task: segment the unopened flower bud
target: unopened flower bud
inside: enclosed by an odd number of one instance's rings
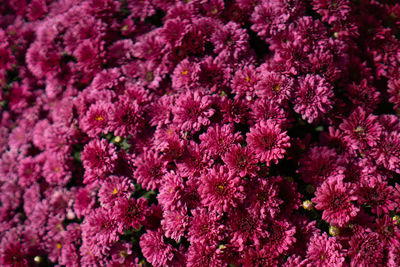
[[[313,205],[312,201],[308,200],[304,200],[306,201],[303,201],[302,205],[305,210],[309,210],[309,211],[313,209]]]
[[[336,236],[340,234],[340,229],[338,227],[334,226],[330,226],[329,229],[329,234],[332,236]]]

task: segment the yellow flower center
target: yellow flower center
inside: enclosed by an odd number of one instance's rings
[[[187,75],[188,74],[188,70],[185,70],[180,73],[183,75]]]
[[[114,187],[113,193],[114,195],[118,193],[118,190],[115,188]]]
[[[97,121],[101,121],[105,119],[103,117],[99,115],[100,116],[96,116],[95,119]]]

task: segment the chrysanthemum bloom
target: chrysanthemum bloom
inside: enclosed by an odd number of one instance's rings
[[[396,198],[396,190],[392,186],[388,185],[386,181],[382,181],[382,178],[378,176],[367,176],[360,180],[358,188],[356,193],[358,197],[358,203],[361,205],[367,205],[371,207],[371,211],[379,216],[395,209],[398,205]]]
[[[160,188],[160,192],[157,197],[160,204],[164,210],[180,210],[184,208],[184,204],[182,200],[183,191],[185,186],[183,179],[180,174],[172,171],[168,172],[163,176],[162,181]]]
[[[85,145],[83,152],[81,154],[82,163],[85,169],[85,174],[84,183],[91,183],[97,177],[102,177],[106,174],[112,172],[115,166],[117,158],[116,149],[114,145],[110,143],[103,139],[94,139]]]
[[[376,145],[378,140],[381,133],[381,126],[377,121],[377,117],[371,114],[367,115],[367,114],[362,108],[358,107],[357,109],[353,111],[349,117],[343,121],[344,122],[338,126],[344,133],[344,140],[355,150],[360,149],[364,149],[368,146],[372,147]]]
[[[219,29],[214,31],[211,37],[211,41],[214,45],[214,53],[218,54],[217,58],[223,61],[233,61],[237,60],[246,53],[246,51],[248,48],[248,35],[246,30],[240,27],[240,25],[234,22],[229,22]]]
[[[173,110],[174,118],[174,123],[183,131],[191,131],[196,132],[200,130],[201,126],[208,126],[210,123],[210,117],[214,114],[215,110],[211,106],[212,102],[210,96],[204,95],[199,91],[191,92],[193,91],[187,91],[186,93],[181,95],[176,101],[176,105]]]
[[[268,38],[272,35],[275,35],[280,32],[287,28],[287,22],[290,17],[290,13],[285,9],[283,1],[274,1],[272,2],[262,2],[255,7],[250,19],[252,23],[251,29],[263,38]]]
[[[254,246],[260,248],[263,238],[267,237],[268,231],[268,225],[264,223],[262,219],[255,214],[250,214],[246,209],[242,207],[234,210],[233,212],[229,213],[228,218],[229,222],[226,225],[230,234],[230,243],[236,247],[240,251],[242,251],[250,246]]]
[[[285,110],[278,104],[274,101],[273,101],[266,99],[256,99],[252,105],[250,105],[251,110],[250,112],[250,116],[254,122],[254,124],[264,120],[271,120],[276,122],[281,125],[286,125],[288,121],[287,114]]]
[[[381,242],[378,234],[369,230],[359,229],[351,238],[349,242],[350,247],[348,253],[350,257],[351,261],[350,267],[364,266],[383,266],[384,258],[384,247]]]
[[[153,190],[159,187],[162,177],[167,171],[166,167],[168,162],[163,160],[159,154],[151,150],[146,150],[141,155],[136,158],[133,165],[138,168],[134,171],[133,176],[142,187],[147,190]]]
[[[307,246],[314,235],[320,236],[321,232],[316,226],[316,221],[309,218],[304,215],[295,215],[291,217],[294,225],[296,226],[296,232],[294,236],[296,239],[296,241],[291,248],[288,253],[292,255],[299,255],[303,257],[306,256],[306,252],[305,246]]]
[[[81,130],[86,133],[90,137],[95,137],[102,133],[106,134],[108,130],[107,129],[108,124],[111,119],[111,115],[113,114],[112,109],[112,105],[106,102],[101,101],[97,103],[92,105],[91,105],[89,109],[83,118],[79,121]]]
[[[322,0],[313,0],[313,7],[322,17],[322,21],[327,22],[330,24],[334,24],[336,22],[341,21],[345,21],[351,10],[350,5],[350,1],[346,0],[336,0],[332,1]]]
[[[260,98],[265,98],[272,101],[279,103],[279,104],[287,100],[290,96],[293,89],[293,81],[290,77],[271,71],[263,71],[260,76],[260,80],[255,87],[256,93]]]
[[[389,101],[395,105],[395,108],[400,108],[400,78],[390,79],[388,83],[388,88],[389,88],[388,92],[391,96],[389,99]]]
[[[284,219],[285,220],[271,220],[268,222],[267,231],[268,231],[267,236],[265,240],[265,247],[273,253],[283,253],[290,249],[290,248],[296,240],[294,236],[296,232],[296,227],[288,221]]]
[[[269,217],[274,218],[279,212],[279,206],[284,202],[278,197],[279,191],[278,186],[267,179],[258,178],[257,180],[251,182],[249,186],[249,195],[248,199],[250,204],[249,209],[251,213],[259,215],[263,220]]]
[[[256,69],[254,65],[246,65],[241,69],[236,72],[235,73],[233,77],[231,82],[232,84],[232,92],[236,93],[237,94],[236,98],[238,98],[244,96],[249,97],[253,97],[254,95],[255,86],[258,82],[260,78],[259,72],[258,69]]]
[[[274,184],[276,184],[279,189],[278,198],[282,200],[282,202],[279,207],[281,215],[282,214],[291,214],[293,211],[298,209],[301,205],[300,197],[301,199],[302,197],[298,190],[297,183],[281,176],[277,176],[275,177],[271,177],[268,179],[271,179]]]
[[[248,110],[249,112],[248,102],[242,99],[238,98],[234,100],[230,99],[226,96],[223,96],[220,103],[220,109],[222,117],[222,119],[221,123],[225,124],[226,123],[232,123],[243,124],[247,122],[248,120]]]
[[[19,178],[18,183],[23,187],[27,187],[38,180],[40,178],[40,174],[41,168],[39,164],[38,165],[39,161],[34,158],[30,157],[26,157],[19,162],[18,174]]]
[[[192,87],[194,82],[196,79],[196,75],[195,75],[199,70],[199,65],[196,63],[187,58],[183,60],[174,68],[173,74],[171,78],[172,80],[172,84],[173,88],[179,92],[182,92],[188,88]]]
[[[389,247],[388,260],[388,266],[391,267],[395,267],[400,266],[400,246],[391,246]]]
[[[164,242],[163,237],[163,232],[160,230],[156,231],[148,231],[140,237],[140,245],[143,255],[149,263],[156,267],[166,266],[172,261],[177,250],[170,245]]]
[[[42,173],[48,183],[53,184],[63,185],[67,184],[71,177],[71,170],[70,172],[71,165],[71,161],[69,157],[65,157],[57,153],[47,152],[49,153],[45,153],[45,158],[46,160],[43,166]]]
[[[323,211],[322,215],[322,219],[327,221],[329,223],[340,227],[345,226],[349,223],[349,221],[357,215],[359,208],[355,207],[352,201],[358,200],[356,196],[351,188],[351,185],[343,182],[343,178],[332,177],[327,180],[319,187],[317,189],[315,196],[312,200],[316,205],[315,207],[319,210]]]
[[[234,173],[230,171],[225,167],[221,166],[212,169],[207,172],[201,180],[202,181],[199,186],[199,193],[201,197],[201,203],[206,206],[209,210],[213,210],[219,212],[226,212],[232,208],[237,206],[245,197],[244,193],[244,189],[241,178]]]
[[[400,230],[398,226],[396,225],[396,221],[391,217],[388,215],[384,215],[383,217],[376,219],[376,226],[375,233],[376,231],[379,235],[381,241],[386,245],[399,247],[400,245]]]
[[[250,248],[244,251],[244,254],[240,260],[240,263],[243,264],[243,267],[252,267],[257,266],[272,267],[277,266],[278,262],[276,253],[271,251],[266,247],[259,249]]]
[[[300,167],[297,172],[301,173],[301,177],[306,183],[310,183],[316,186],[320,184],[330,177],[343,177],[344,168],[340,166],[338,160],[340,159],[334,149],[330,149],[324,146],[319,147],[314,147],[309,150],[300,160]]]
[[[71,129],[61,124],[52,124],[51,126],[46,129],[44,133],[43,133],[46,140],[46,149],[49,151],[59,153],[63,155],[65,155],[71,153],[71,137],[72,133]]]
[[[371,154],[376,162],[378,164],[382,165],[389,170],[394,171],[400,174],[400,132],[396,131],[392,131],[390,132],[383,132],[380,137],[377,141],[377,145],[372,149]]]
[[[219,266],[223,265],[223,264],[220,258],[216,252],[217,252],[217,248],[215,244],[212,245],[200,243],[193,243],[189,248],[187,252],[187,260],[186,264],[189,266],[197,267],[208,266]]]
[[[143,111],[139,105],[136,100],[131,99],[125,95],[123,95],[115,105],[113,109],[111,109],[112,113],[110,117],[109,123],[110,127],[109,130],[114,132],[114,135],[119,136],[126,137],[129,135],[134,136],[141,131]]]
[[[331,110],[334,102],[332,98],[334,97],[333,88],[325,79],[318,75],[313,75],[307,74],[306,76],[299,79],[299,85],[297,90],[295,90],[293,101],[294,103],[294,110],[301,115],[303,119],[308,121],[308,124],[318,120],[324,114]]]
[[[205,209],[199,207],[191,211],[193,217],[190,218],[188,232],[188,240],[193,244],[199,243],[202,244],[211,242],[217,240],[222,240],[225,234],[225,225],[220,222],[220,217],[214,212],[210,212]]]
[[[345,260],[345,254],[340,243],[336,241],[336,237],[328,237],[326,233],[321,234],[323,235],[314,235],[311,239],[307,251],[307,258],[312,266],[321,267],[329,266],[336,267],[342,267]]]
[[[358,107],[359,106],[363,108],[366,112],[372,112],[380,101],[380,92],[375,89],[370,83],[368,83],[367,79],[363,79],[358,85],[354,83],[350,85],[349,86],[347,91],[350,99],[352,101],[353,105]]]
[[[215,60],[211,57],[207,57],[199,64],[200,70],[195,74],[199,77],[197,81],[201,87],[206,88],[212,92],[216,92],[217,91],[225,86],[227,86],[230,79],[230,75],[231,69],[227,67],[222,65],[219,61]]]
[[[222,159],[225,163],[229,169],[237,173],[241,177],[248,175],[252,175],[259,169],[257,165],[257,161],[253,153],[251,153],[247,146],[242,148],[240,144],[236,144],[231,147],[231,149],[226,152],[222,157]]]
[[[95,209],[87,216],[82,224],[82,238],[83,244],[86,244],[94,256],[101,257],[109,251],[110,246],[119,240],[119,235],[123,230],[122,228],[118,229],[117,223],[103,207]]]
[[[207,132],[200,135],[201,144],[200,145],[204,152],[208,154],[212,157],[219,157],[223,155],[227,151],[236,143],[240,142],[242,140],[242,136],[238,132],[234,133],[234,129],[232,124],[226,124],[221,126],[217,125],[208,128]]]
[[[198,177],[203,170],[211,165],[212,165],[213,161],[208,155],[204,154],[199,144],[195,143],[197,142],[190,141],[187,146],[184,155],[179,162],[176,163],[178,169],[182,176],[191,178]]]
[[[187,228],[188,224],[189,217],[185,214],[186,210],[182,211],[177,210],[175,211],[170,211],[168,210],[163,212],[163,218],[161,222],[162,227],[165,232],[165,236],[169,238],[171,238],[178,242],[183,235],[184,237],[184,234]]]
[[[102,182],[98,194],[101,205],[107,209],[112,208],[117,200],[122,197],[123,198],[129,198],[130,194],[134,192],[134,188],[131,182],[126,177],[120,176],[116,176],[112,175],[112,176],[107,177],[107,179]]]
[[[148,214],[147,201],[144,197],[137,199],[133,198],[129,199],[123,198],[119,198],[115,203],[114,208],[111,209],[110,212],[111,217],[114,219],[119,229],[128,229],[131,227],[135,229],[139,229],[141,225],[145,222],[147,214]]]
[[[6,232],[2,237],[0,245],[0,264],[4,266],[14,266],[23,267],[28,266],[27,254],[25,256],[24,249],[21,244],[19,235],[15,227],[10,230]]]
[[[78,189],[75,195],[75,197],[73,207],[74,211],[78,218],[82,218],[82,216],[85,216],[89,214],[93,207],[95,203],[95,198],[91,195],[90,191],[84,188]]]
[[[261,162],[265,162],[268,167],[272,163],[270,162],[278,163],[278,160],[283,158],[285,153],[286,153],[286,149],[290,147],[290,138],[286,133],[281,130],[280,126],[271,120],[262,121],[250,129],[250,133],[247,134],[247,141],[249,149],[252,150]]]

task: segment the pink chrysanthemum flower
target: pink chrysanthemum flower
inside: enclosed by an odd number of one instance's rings
[[[294,104],[294,110],[301,115],[303,119],[308,121],[308,124],[318,120],[324,114],[331,110],[333,105],[333,99],[334,95],[332,86],[328,83],[325,79],[318,75],[311,75],[309,74],[304,77],[300,78],[298,90],[295,91],[293,100]]]
[[[240,25],[234,22],[229,22],[220,29],[215,31],[211,37],[211,42],[213,42],[215,48],[214,52],[219,55],[216,57],[224,61],[233,61],[237,60],[246,53],[246,51],[248,48],[248,35],[245,29],[241,28]]]
[[[249,107],[251,108],[250,115],[255,124],[261,121],[266,120],[271,120],[276,122],[281,125],[285,126],[287,124],[288,120],[286,111],[276,102],[268,99],[258,99]]]
[[[45,153],[46,159],[43,166],[42,173],[48,183],[54,185],[58,184],[59,185],[66,185],[71,177],[71,163],[70,158],[61,154],[48,152]]]
[[[266,179],[257,178],[257,180],[252,182],[250,186],[250,192],[248,199],[250,202],[249,210],[250,209],[252,213],[259,215],[263,220],[269,217],[273,218],[280,212],[279,207],[283,202],[279,197],[279,189],[277,185]]]
[[[233,124],[226,124],[221,126],[217,125],[213,127],[209,127],[206,133],[201,134],[199,138],[200,138],[201,142],[200,146],[204,152],[208,154],[212,157],[219,157],[223,155],[227,151],[236,143],[240,142],[242,139],[241,133],[234,132]]]
[[[227,212],[232,208],[237,206],[245,197],[244,192],[244,188],[242,184],[241,178],[234,173],[229,171],[226,167],[220,166],[212,169],[201,179],[202,183],[200,184],[198,189],[201,197],[202,204],[206,206],[209,210],[213,210],[219,212]]]
[[[345,259],[345,254],[340,243],[336,239],[335,237],[328,237],[326,233],[321,234],[323,235],[314,235],[311,239],[307,249],[307,258],[312,266],[321,267],[330,266],[335,267],[339,267],[343,266]]]
[[[178,242],[183,235],[184,237],[184,234],[188,225],[188,222],[189,218],[184,212],[180,211],[164,211],[163,214],[163,218],[161,222],[166,237],[171,238]]]
[[[255,31],[260,36],[263,38],[267,38],[280,32],[287,28],[287,22],[290,17],[290,13],[285,9],[284,5],[284,1],[273,1],[269,2],[261,2],[255,7],[250,19],[252,23],[251,29]]]
[[[257,161],[254,155],[250,151],[247,147],[243,147],[239,144],[231,146],[231,149],[226,152],[222,157],[222,159],[230,170],[236,172],[241,177],[248,175],[252,175],[259,169],[257,165]]]
[[[350,1],[346,0],[336,0],[332,1],[324,0],[313,0],[313,7],[322,17],[322,21],[327,22],[330,24],[333,24],[337,22],[344,21],[345,21],[350,12],[351,12]]]
[[[400,246],[391,246],[389,247],[388,258],[388,267],[395,267],[400,266]]]
[[[94,139],[85,145],[84,149],[81,155],[82,163],[87,173],[85,173],[85,183],[91,183],[97,177],[102,177],[106,174],[112,172],[115,166],[117,158],[116,149],[113,144],[109,143],[105,140]]]
[[[138,168],[134,171],[133,176],[142,187],[147,190],[153,190],[159,187],[161,182],[162,177],[167,171],[166,167],[168,162],[164,161],[159,154],[151,150],[147,150],[142,154],[135,159],[134,166]]]
[[[383,165],[386,169],[400,173],[400,132],[396,131],[392,131],[390,132],[386,132],[382,133],[380,137],[377,141],[377,145],[372,149],[371,154],[374,158],[377,164]]]
[[[216,251],[217,250],[216,245],[211,245],[200,243],[195,243],[189,247],[187,254],[187,260],[186,264],[189,266],[197,267],[208,266],[219,266],[223,265],[223,264],[220,258],[217,254]]]
[[[332,177],[327,180],[319,187],[315,193],[315,197],[311,200],[316,203],[315,207],[318,209],[323,211],[322,215],[322,219],[333,225],[336,225],[340,227],[344,226],[349,223],[349,221],[357,215],[359,208],[355,207],[352,201],[357,200],[357,196],[355,196],[353,191],[350,186],[350,185],[343,182],[343,178]]]
[[[310,183],[314,185],[319,185],[323,182],[330,177],[343,177],[344,168],[340,166],[340,164],[338,156],[334,149],[329,149],[328,147],[322,146],[321,147],[317,146],[310,149],[299,161],[301,167],[296,171],[301,174],[301,178],[307,183]]]
[[[87,216],[82,224],[82,238],[83,244],[86,244],[94,256],[101,257],[109,251],[110,246],[119,240],[119,233],[122,233],[122,228],[118,228],[116,222],[105,209],[101,208],[95,209]]]
[[[366,176],[361,180],[357,189],[358,202],[362,205],[367,205],[371,207],[371,211],[379,216],[395,209],[398,205],[396,198],[396,190],[385,181],[382,181],[382,177],[370,176]]]
[[[188,88],[192,87],[196,77],[195,72],[196,74],[199,70],[199,65],[186,58],[187,59],[182,60],[175,68],[173,72],[173,74],[171,78],[172,80],[172,84],[173,88],[179,92],[186,90]]]
[[[129,199],[123,198],[119,198],[115,203],[114,207],[110,211],[110,215],[115,221],[119,229],[128,229],[131,227],[135,229],[139,229],[142,224],[146,221],[146,217],[148,214],[148,208],[147,200],[143,197],[137,199],[133,198]]]
[[[24,252],[24,249],[20,241],[21,239],[15,227],[3,234],[0,244],[0,264],[3,266],[12,266],[25,267],[29,266],[28,263],[27,256]]]
[[[271,162],[278,163],[278,160],[283,158],[285,153],[286,153],[286,149],[290,147],[290,138],[286,133],[281,130],[280,126],[271,120],[262,121],[250,129],[250,133],[247,134],[247,141],[249,148],[254,152],[256,156],[260,161],[265,162],[269,166]]]
[[[371,232],[368,228],[367,230],[359,229],[357,233],[352,236],[349,242],[350,247],[348,251],[351,261],[350,265],[351,267],[364,266],[383,266],[384,254],[384,247],[381,242],[377,233]]]
[[[191,211],[193,217],[191,217],[189,222],[188,237],[189,241],[194,244],[198,243],[203,244],[208,243],[215,240],[220,240],[224,237],[225,231],[224,232],[225,226],[219,221],[220,217],[214,212],[210,212],[203,208],[196,208]]]
[[[102,182],[101,186],[98,193],[100,204],[107,209],[112,208],[115,204],[116,201],[120,198],[129,198],[130,194],[134,192],[134,188],[132,184],[127,177],[120,176],[116,176],[112,175]]]
[[[183,208],[185,208],[182,199],[183,192],[185,185],[183,179],[180,174],[173,172],[168,172],[163,176],[162,181],[160,188],[160,192],[157,197],[160,204],[164,210],[180,210]]]
[[[241,257],[240,262],[243,266],[244,267],[251,267],[258,266],[269,267],[273,267],[277,266],[278,262],[278,260],[275,252],[271,251],[266,247],[265,248],[259,249],[250,248],[244,251],[244,255]]]
[[[230,234],[230,243],[236,247],[237,247],[238,251],[242,251],[246,248],[250,246],[254,246],[260,249],[263,239],[267,236],[268,230],[268,225],[264,223],[262,219],[257,216],[257,214],[250,214],[245,208],[236,209],[231,213],[228,216],[229,223],[226,224],[229,230]]]
[[[400,78],[396,78],[394,79],[390,79],[388,83],[388,91],[387,91],[390,95],[389,101],[394,104],[396,109],[400,108]]]
[[[231,82],[232,84],[232,92],[236,93],[237,94],[237,98],[240,97],[244,96],[249,97],[253,97],[254,95],[255,86],[258,82],[260,78],[259,71],[253,66],[255,65],[246,65],[241,69],[236,72],[235,73],[233,77]]]
[[[126,137],[129,135],[134,136],[141,131],[142,122],[143,116],[143,111],[136,100],[133,100],[125,95],[123,95],[115,105],[113,109],[112,108],[111,120],[109,120],[110,130],[114,131],[114,135],[119,136]]]
[[[260,98],[266,98],[271,101],[278,103],[281,103],[287,100],[290,96],[293,89],[293,80],[289,77],[275,72],[269,71],[262,71],[261,74],[260,80],[255,87],[256,93]]]
[[[174,248],[169,244],[165,243],[163,239],[163,234],[162,230],[154,231],[149,230],[144,234],[140,238],[140,245],[143,255],[153,266],[157,267],[168,266],[171,262],[177,252],[175,248]]]
[[[371,114],[367,115],[365,111],[359,107],[354,111],[352,112],[349,118],[345,119],[342,124],[339,125],[339,127],[344,133],[344,140],[355,150],[360,149],[364,149],[368,146],[372,147],[376,145],[382,130],[380,125],[377,121],[377,117]]]
[[[80,122],[80,128],[90,137],[95,137],[102,133],[107,134],[107,127],[111,119],[112,109],[112,105],[108,103],[100,101],[101,102],[91,105],[89,109],[85,115]]]
[[[173,111],[174,117],[174,123],[183,131],[191,131],[195,132],[199,131],[202,126],[208,126],[210,123],[210,117],[214,114],[215,110],[211,106],[212,102],[210,96],[204,95],[199,91],[192,92],[188,90],[186,93],[181,95],[176,101],[176,106]]]
[[[294,236],[296,232],[296,227],[286,220],[272,220],[268,222],[267,231],[268,231],[266,240],[265,241],[265,247],[272,253],[283,253],[290,249],[290,248],[296,240]]]
[[[34,183],[40,178],[40,174],[41,168],[36,159],[31,157],[26,157],[19,162],[18,174],[19,178],[18,183],[23,187],[27,187]]]

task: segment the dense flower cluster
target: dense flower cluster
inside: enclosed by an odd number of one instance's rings
[[[400,4],[396,1],[358,0],[186,0],[0,0],[0,266],[218,266],[284,266],[288,267],[315,266],[400,266]]]

